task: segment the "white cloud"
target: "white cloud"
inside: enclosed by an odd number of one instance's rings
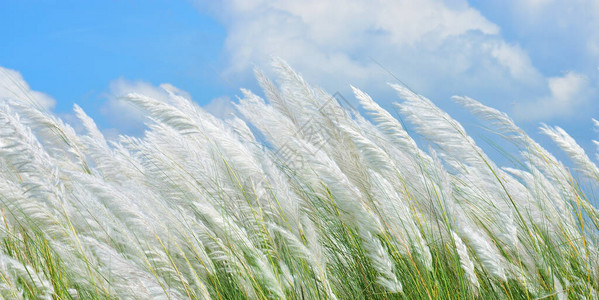
[[[515,44],[523,54],[529,53],[533,62],[543,74],[542,84],[535,80],[525,88],[535,93],[523,96],[516,94],[510,98],[530,99],[524,102],[516,103],[514,112],[521,120],[546,121],[553,119],[562,119],[559,121],[578,122],[580,120],[571,117],[576,113],[586,119],[597,112],[597,105],[590,102],[597,97],[597,84],[599,77],[594,67],[599,63],[599,0],[577,0],[573,1],[561,0],[517,0],[505,1],[490,1],[486,11],[508,8],[500,16],[500,21],[512,30],[509,34],[510,39],[522,41],[521,45]],[[499,60],[511,61],[504,54],[496,53]],[[512,72],[512,76],[517,77],[517,72]],[[530,76],[523,73],[523,78]]]
[[[506,37],[498,25],[492,22],[465,0],[401,0],[309,1],[226,0],[218,3],[196,0],[202,10],[209,6],[220,17],[227,30],[225,53],[229,59],[227,73],[252,81],[252,66],[268,66],[272,56],[282,57],[311,82],[321,85],[330,92],[350,92],[344,89],[349,83],[366,89],[379,101],[397,101],[384,83],[396,80],[376,64],[379,63],[415,90],[437,101],[444,101],[454,94],[464,94],[480,99],[485,103],[504,111],[512,111],[528,120],[544,120],[569,116],[576,110],[588,106],[596,91],[592,84],[598,76],[590,73],[585,65],[596,66],[599,61],[599,0],[578,0],[574,3],[559,0],[491,1],[489,5],[480,5],[481,9],[499,9],[503,4],[512,9],[493,17],[499,24],[506,25],[509,31]],[[574,44],[569,45],[556,41],[563,39]]]
[[[521,119],[532,120],[546,120],[556,118],[570,117],[590,104],[591,98],[593,91],[589,79],[585,75],[574,72],[569,72],[559,77],[552,77],[547,80],[549,95],[541,98],[534,102],[522,103],[516,107],[517,116]]]
[[[230,98],[226,96],[221,96],[223,97],[218,97],[211,100],[211,102],[201,107],[211,114],[219,118],[224,119],[230,118],[233,115],[237,115],[237,112]]]
[[[424,44],[434,47],[446,40],[473,31],[488,35],[496,35],[499,31],[498,27],[486,19],[476,10],[468,6],[465,1],[458,1],[453,5],[431,0],[419,1],[320,1],[316,0],[302,1],[239,1],[226,1],[219,9],[229,29],[226,46],[231,58],[230,71],[236,72],[249,69],[253,63],[266,64],[271,56],[281,56],[292,64],[311,64],[319,66],[334,67],[343,72],[364,68],[365,58],[354,57],[354,54],[371,54],[376,58],[380,52],[401,54],[401,48]]]
[[[20,101],[32,104],[39,105],[42,109],[51,110],[54,108],[56,101],[48,95],[31,89],[18,71],[0,67],[0,100],[8,100],[8,99]]]
[[[500,64],[508,69],[511,76],[516,79],[521,81],[538,80],[543,76],[534,68],[528,55],[517,45],[509,45],[503,42],[492,44],[491,50],[491,54]]]
[[[443,1],[431,0],[369,1],[365,0],[349,1],[336,0],[328,1],[311,0],[298,2],[289,0],[277,1],[255,0],[251,1],[229,0],[216,4],[209,2],[202,5],[212,7],[227,29],[225,52],[229,59],[226,76],[233,74],[244,79],[243,86],[253,80],[251,69],[256,65],[262,68],[269,65],[273,56],[282,57],[312,83],[320,85],[330,92],[350,93],[348,86],[352,84],[368,90],[378,99],[396,99],[385,83],[395,79],[378,65],[378,62],[415,90],[436,100],[447,100],[453,94],[469,94],[501,109],[506,109],[504,100],[528,87],[541,88],[545,85],[545,78],[533,65],[529,56],[517,43],[507,42],[501,36],[500,28],[463,0]]]
[[[575,96],[579,95],[588,85],[588,79],[584,76],[580,74],[574,72],[570,72],[565,75],[561,77],[557,77],[549,78],[548,83],[549,88],[551,92],[552,97],[555,103],[559,103],[565,105],[576,104],[572,102],[576,102]]]

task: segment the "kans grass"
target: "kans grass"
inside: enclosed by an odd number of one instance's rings
[[[165,86],[166,100],[133,93],[123,98],[146,114],[148,128],[142,137],[121,136],[117,141],[108,141],[80,107],[73,108],[84,129],[81,133],[27,99],[13,99],[0,104],[0,196],[2,212],[0,255],[0,293],[4,298],[85,299],[445,299],[595,299],[599,296],[598,213],[593,192],[599,183],[599,169],[569,135],[561,129],[545,126],[541,128],[571,159],[572,171],[515,125],[507,115],[467,97],[453,97],[518,150],[507,155],[515,162],[513,167],[501,167],[491,160],[466,132],[461,125],[427,99],[400,85],[389,85],[400,95],[395,107],[415,131],[409,135],[402,123],[360,90],[352,88],[365,116],[332,100],[332,95],[310,86],[281,60],[274,63],[280,75],[276,85],[257,71],[267,101],[245,89],[237,107],[242,118],[217,119],[175,91]]]

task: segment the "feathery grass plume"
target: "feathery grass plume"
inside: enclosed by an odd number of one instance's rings
[[[563,213],[562,216],[570,223],[570,227],[575,226],[571,212],[573,208],[571,204],[579,197],[576,191],[576,187],[572,186],[567,175],[568,173],[561,163],[550,153],[533,140],[517,126],[514,123],[506,114],[492,108],[485,106],[479,102],[471,98],[454,96],[453,99],[467,108],[476,115],[492,122],[502,134],[508,136],[510,140],[514,141],[522,147],[522,156],[529,161],[529,166],[542,171],[542,177],[547,176],[559,189],[563,196],[559,197],[552,197],[551,199],[560,209]],[[538,208],[529,208],[526,210],[538,219],[535,212],[541,210]],[[571,237],[575,240],[579,240],[579,238]],[[583,205],[588,206],[583,200]],[[526,201],[523,206],[526,207]]]
[[[352,90],[362,106],[366,109],[379,129],[388,136],[394,144],[404,150],[406,154],[410,154],[414,155],[419,154],[420,150],[413,139],[408,134],[398,120],[394,118],[391,114],[382,108],[367,94],[352,86]]]
[[[19,293],[17,292],[19,288],[22,288],[24,293],[26,293],[37,298],[47,299],[51,299],[51,293],[52,289],[51,285],[44,275],[37,272],[30,267],[13,258],[3,253],[0,256],[0,276],[4,286],[6,287],[9,293],[17,297]]]
[[[401,196],[395,191],[390,182],[377,172],[371,171],[370,175],[372,182],[372,197],[379,209],[378,213],[381,215],[381,219],[390,235],[398,239],[397,248],[401,253],[409,255],[412,251],[416,252],[422,260],[427,269],[432,269],[432,258],[427,242],[424,238],[420,229],[413,218],[410,209],[404,202]]]
[[[462,178],[458,183],[462,182],[461,190],[467,192],[460,195],[471,204],[463,207],[471,214],[478,215],[479,219],[494,236],[503,240],[508,247],[515,245],[516,239],[513,222],[515,213],[517,209],[512,192],[506,189],[500,177],[497,166],[492,162],[466,133],[464,129],[459,123],[437,107],[429,100],[399,85],[391,85],[407,102],[394,104],[407,116],[409,121],[417,125],[417,131],[437,146],[440,155],[453,171],[458,173]],[[486,262],[496,261],[487,265],[492,268],[490,272],[496,275],[500,278],[504,278],[503,269],[498,262],[499,258],[492,254],[491,248],[487,246],[483,253],[491,255],[496,257]],[[525,226],[527,220],[521,219],[521,226]],[[508,226],[497,227],[497,224],[503,224]]]
[[[291,120],[298,126],[305,124],[309,119],[315,115],[316,111],[320,108],[323,103],[318,101],[314,91],[305,81],[302,76],[298,74],[283,60],[279,58],[275,58],[272,64],[280,77],[279,84],[279,89],[281,92],[284,105],[278,104],[274,97],[273,100],[277,104],[276,108],[286,110],[290,115]],[[272,91],[268,88],[269,93]],[[277,91],[273,89],[272,92]]]
[[[535,174],[535,178],[542,180],[548,179],[552,182],[545,186],[555,186],[562,195],[553,195],[549,198],[560,211],[560,216],[567,222],[563,224],[559,223],[554,225],[563,227],[572,228],[578,227],[576,216],[571,213],[575,210],[574,203],[582,205],[585,210],[590,213],[596,212],[596,209],[583,197],[579,194],[579,190],[576,184],[572,184],[571,176],[564,166],[550,153],[531,138],[526,133],[516,126],[512,120],[505,114],[495,109],[485,106],[479,102],[471,98],[454,96],[453,99],[457,102],[463,105],[478,116],[493,121],[502,133],[514,134],[511,140],[515,141],[524,148],[521,155],[528,160],[528,166]],[[576,144],[573,140],[566,142],[567,137],[560,137],[560,142],[571,149],[567,150],[575,157],[577,165],[581,165],[588,174],[593,173],[594,165],[586,156],[580,147],[572,146]],[[583,242],[584,237],[574,230],[565,234],[566,239]],[[537,208],[542,211],[550,206],[543,204]],[[556,137],[566,134],[562,129],[561,131]],[[529,185],[529,189],[533,189],[537,185]],[[550,220],[548,224],[554,224]],[[597,180],[593,176],[592,180]],[[534,189],[530,192],[534,194]]]
[[[575,140],[560,127],[550,127],[545,124],[541,128],[541,132],[551,138],[568,156],[576,166],[580,172],[592,180],[599,181],[599,170],[586,154],[584,150],[577,144]]]
[[[17,101],[8,101],[9,105],[12,110],[19,114],[21,123],[35,131],[40,140],[44,145],[46,151],[56,157],[62,157],[62,160],[56,161],[65,169],[77,169],[86,172],[91,172],[81,150],[81,143],[79,138],[72,127],[56,117],[48,114],[37,109],[32,105]]]
[[[467,97],[453,97],[456,101],[462,104],[478,115],[500,124],[502,132],[515,133],[514,140],[523,147],[522,156],[528,160],[528,167],[533,171],[536,181],[545,181],[546,191],[550,191],[556,188],[561,195],[552,194],[549,199],[559,210],[559,215],[563,222],[553,222],[554,218],[549,218],[542,224],[538,224],[541,228],[554,227],[560,234],[552,234],[547,237],[556,240],[562,239],[561,243],[572,245],[572,255],[578,256],[580,255],[587,256],[589,251],[586,245],[592,242],[586,238],[586,232],[580,232],[579,227],[584,227],[581,217],[580,210],[581,206],[588,214],[597,216],[596,209],[581,192],[578,186],[564,166],[550,153],[517,127],[507,115],[496,110],[485,106],[479,102]],[[576,165],[581,164],[588,174],[593,173],[594,165],[584,154],[581,148],[575,147],[576,143],[564,136],[565,132],[553,131],[549,128],[549,133],[555,135],[577,161]],[[528,187],[532,194],[538,194],[539,184],[529,184]],[[551,208],[551,204],[544,203],[538,206],[541,212]],[[597,224],[591,217],[591,223],[597,228]],[[583,267],[590,272],[590,268],[586,263]],[[510,173],[523,173],[512,169]],[[595,181],[596,177],[590,180]]]
[[[531,138],[512,121],[506,114],[495,109],[486,106],[471,98],[467,97],[454,96],[452,99],[461,104],[477,116],[490,120],[494,123],[501,134],[511,135],[510,140],[514,141],[523,147],[521,154],[527,161],[540,171],[558,187],[563,196],[552,200],[562,203],[557,204],[565,210],[568,208],[572,208],[569,201],[576,197],[571,191],[572,189],[566,170],[560,162],[549,152]]]
[[[405,101],[397,105],[419,135],[433,146],[424,149],[400,122],[367,94],[352,86],[353,93],[366,113],[344,108],[328,93],[310,85],[281,59],[273,62],[280,79],[272,81],[259,71],[255,73],[267,100],[243,88],[236,108],[240,115],[224,120],[214,117],[170,85],[160,85],[166,95],[158,100],[138,93],[126,96],[147,118],[146,132],[140,137],[124,136],[109,142],[91,118],[76,104],[73,109],[85,132],[81,134],[52,114],[22,100],[0,104],[0,293],[3,298],[102,299],[127,298],[202,299],[445,299],[481,299],[596,298],[599,289],[598,212],[592,190],[578,183],[563,164],[531,138],[506,115],[468,97],[453,97],[474,114],[488,121],[505,140],[516,144],[523,161],[500,168],[468,135],[460,123],[435,106],[433,102],[398,85],[391,85]],[[546,126],[541,129],[563,148],[591,186],[598,184],[597,167],[563,129]]]
[[[82,108],[75,104],[74,107],[74,112],[81,122],[88,134],[79,138],[85,150],[86,159],[95,166],[94,170],[100,172],[104,180],[122,183],[131,181],[135,179],[139,179],[141,167],[121,145],[113,143],[111,148],[104,136],[98,128],[93,120],[86,114]]]
[[[477,291],[480,287],[477,276],[475,272],[474,264],[470,258],[467,247],[458,235],[454,232],[451,233],[453,239],[454,239],[456,250],[460,259],[460,263],[464,271],[465,272],[473,290],[477,293]]]

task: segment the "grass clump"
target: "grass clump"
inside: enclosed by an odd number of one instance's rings
[[[425,151],[396,119],[361,90],[353,89],[367,118],[355,110],[342,107],[325,92],[310,86],[281,60],[276,63],[281,79],[278,86],[258,72],[257,76],[269,103],[246,89],[236,107],[243,118],[217,119],[174,91],[166,89],[167,99],[159,100],[133,93],[124,98],[148,115],[148,128],[143,137],[122,136],[116,141],[108,141],[79,106],[74,109],[85,130],[80,134],[61,120],[23,99],[13,99],[0,105],[0,194],[3,222],[0,239],[0,294],[5,298],[101,299],[105,298],[232,299],[595,299],[599,288],[597,234],[599,218],[592,192],[599,181],[599,169],[564,130],[545,126],[541,129],[570,157],[576,169],[573,173],[513,123],[508,116],[467,97],[453,98],[482,119],[518,149],[516,167],[498,167],[456,121],[429,100],[400,85],[391,85],[404,101],[394,104],[429,146]]]

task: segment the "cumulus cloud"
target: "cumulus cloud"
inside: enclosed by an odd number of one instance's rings
[[[538,80],[543,77],[533,66],[529,57],[518,45],[510,45],[503,42],[492,44],[490,54],[497,60],[499,64],[507,69],[513,78],[521,81]]]
[[[597,53],[596,57],[599,62],[599,0],[581,0],[571,5],[559,0],[532,0],[507,2],[512,11],[493,19],[508,27],[509,31],[505,36],[499,25],[487,19],[483,13],[464,0],[403,0],[309,1],[226,0],[219,3],[197,0],[198,7],[204,11],[208,6],[220,18],[227,29],[225,52],[229,59],[228,74],[244,74],[251,81],[251,69],[255,66],[268,66],[273,56],[281,57],[287,61],[310,81],[321,85],[330,92],[341,91],[350,83],[365,88],[379,101],[395,101],[384,82],[398,78],[416,91],[438,101],[443,101],[455,94],[466,94],[504,111],[543,106],[552,107],[527,114],[529,120],[543,120],[570,115],[572,110],[587,104],[594,91],[592,87],[593,77],[580,62]],[[485,2],[485,8],[495,9],[505,4],[503,0]],[[581,47],[557,45],[554,37],[561,37]],[[578,48],[582,49],[579,57],[573,54]]]
[[[574,72],[569,72],[561,76],[548,78],[547,83],[549,91],[548,95],[533,102],[522,103],[516,107],[517,116],[521,119],[532,120],[546,120],[554,118],[566,117],[570,117],[590,104],[592,99],[593,89],[587,76]]]
[[[364,60],[352,55],[358,53],[400,50],[404,47],[426,44],[433,48],[444,41],[473,31],[493,36],[499,32],[499,27],[489,21],[464,1],[458,1],[452,5],[430,0],[418,1],[340,1],[267,1],[263,0],[243,1],[232,0],[223,2],[222,6],[218,8],[223,19],[229,27],[226,46],[231,58],[230,70],[235,71],[248,69],[253,63],[264,63],[272,56],[282,56],[291,63],[298,62],[320,65],[324,62],[337,68],[341,71],[347,71],[364,64]]]
[[[504,41],[499,26],[490,21],[464,0],[450,1],[426,0],[418,1],[404,0],[396,1],[374,0],[344,1],[340,0],[324,1],[313,0],[303,1],[229,0],[216,3],[199,0],[199,8],[211,7],[227,28],[225,52],[229,59],[226,76],[244,74],[248,83],[252,79],[251,68],[268,66],[273,56],[283,58],[312,82],[320,85],[330,92],[351,93],[347,85],[352,84],[365,88],[380,101],[387,99],[397,100],[385,83],[399,78],[414,90],[435,99],[448,100],[453,94],[469,94],[501,109],[507,109],[503,100],[532,86],[536,88],[545,86],[545,78],[534,66],[527,52],[516,43]]]
[[[56,101],[50,96],[41,92],[32,90],[19,72],[15,70],[0,67],[0,101],[12,100],[21,101],[39,106],[41,108],[47,110],[51,110],[54,108]]]

